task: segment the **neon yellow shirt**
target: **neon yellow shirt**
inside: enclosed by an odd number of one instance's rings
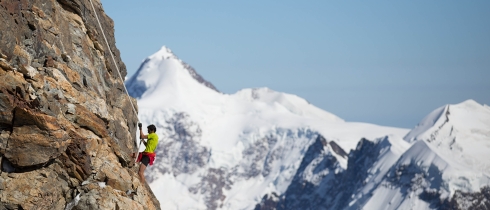
[[[146,148],[144,151],[145,152],[153,153],[155,150],[158,144],[158,135],[155,133],[152,133],[148,134],[148,139],[147,143]]]

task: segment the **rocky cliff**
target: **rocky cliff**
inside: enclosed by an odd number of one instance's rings
[[[0,0],[0,159],[1,163],[0,190],[0,209],[160,209],[159,204],[148,186],[140,182],[136,173],[137,167],[132,167],[130,155],[135,149],[134,140],[137,117],[131,106],[130,99],[125,95],[123,83],[120,79],[115,65],[119,66],[123,78],[126,74],[126,69],[115,46],[113,22],[104,12],[100,0],[92,0],[98,16],[106,34],[111,49],[107,49],[93,9],[89,0]],[[111,53],[116,57],[116,65],[112,60]]]

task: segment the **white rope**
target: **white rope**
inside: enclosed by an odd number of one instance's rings
[[[102,27],[96,11],[94,6],[92,2],[92,0],[90,0],[91,5],[98,23],[100,29],[104,38],[106,45],[112,58],[113,62],[115,66],[119,76],[123,84],[124,89],[128,97],[131,104],[133,110],[137,117],[139,123],[139,118],[137,112],[129,94],[125,86],[124,81],[124,80],[121,75],[117,64],[113,54],[110,47],[108,43],[108,41],[105,35],[104,30]],[[141,147],[141,144],[142,140],[140,140],[137,153],[139,156],[139,151]],[[137,162],[137,156],[134,161]]]
[[[100,29],[104,38],[105,42],[111,56],[117,71],[120,78],[123,84],[124,89],[128,97],[131,104],[133,110],[137,117],[139,123],[139,120],[137,112],[129,94],[124,84],[124,80],[121,75],[117,64],[110,47],[109,45],[103,29],[94,6],[92,2],[92,0],[90,0],[91,5],[98,23]]]

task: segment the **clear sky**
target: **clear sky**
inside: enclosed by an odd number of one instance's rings
[[[104,10],[115,22],[116,44],[128,69],[128,76],[134,74],[143,59],[157,51],[164,45],[170,48],[178,57],[192,66],[207,80],[215,85],[221,92],[230,94],[244,88],[267,87],[277,91],[295,94],[306,99],[311,103],[346,120],[409,128],[413,127],[431,111],[443,105],[473,99],[482,104],[490,104],[490,1],[486,0],[378,1],[342,1],[316,0],[300,1],[284,0],[280,1],[262,0],[154,0],[138,1],[102,0]]]

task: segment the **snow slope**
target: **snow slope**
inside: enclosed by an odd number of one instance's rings
[[[159,51],[147,58],[140,69],[125,83],[132,96],[138,98],[139,118],[146,125],[154,123],[157,127],[157,133],[160,137],[159,149],[174,148],[173,151],[181,151],[185,146],[199,152],[196,158],[194,152],[185,151],[178,154],[167,150],[162,164],[152,169],[152,174],[161,174],[152,178],[150,185],[160,200],[162,207],[175,208],[185,204],[188,208],[204,209],[209,208],[213,203],[219,203],[224,209],[251,209],[264,194],[272,191],[281,193],[286,189],[302,159],[303,153],[319,134],[330,141],[334,141],[346,151],[353,149],[362,137],[373,138],[386,135],[405,136],[407,129],[384,127],[371,124],[346,122],[340,118],[314,106],[298,96],[274,91],[267,88],[245,89],[230,95],[221,93],[207,86],[193,77],[188,69],[168,48],[163,47]],[[209,201],[211,195],[196,190],[202,190],[207,188],[198,185],[203,183],[202,177],[209,177],[210,169],[223,171],[233,183],[222,188],[224,199],[218,198],[219,202]],[[190,167],[176,170],[180,167],[171,164],[179,162]],[[191,158],[186,161],[180,161],[185,158]],[[249,171],[255,167],[257,171]],[[257,163],[263,160],[267,163]],[[171,191],[167,186],[173,186]],[[345,158],[342,165],[346,165]],[[181,157],[184,152],[186,157]]]
[[[349,155],[347,166],[332,176],[332,172],[336,170],[337,159],[328,154],[328,148],[324,147],[325,152],[308,161],[306,167],[300,167],[294,179],[284,194],[270,200],[271,195],[265,196],[261,202],[261,207],[270,206],[272,202],[275,209],[470,209],[487,208],[490,204],[489,192],[490,180],[486,166],[488,161],[483,154],[490,152],[488,145],[490,136],[481,135],[490,132],[489,119],[489,106],[481,105],[470,99],[459,104],[446,106],[436,109],[421,121],[418,126],[408,133],[404,139],[392,136],[370,140],[363,139]],[[318,167],[317,162],[324,162],[329,163],[322,167]],[[308,170],[312,165],[315,170]]]
[[[415,128],[406,135],[404,139],[409,142],[420,140],[426,141],[442,155],[446,158],[475,170],[480,171],[490,176],[490,161],[488,157],[490,149],[490,109],[488,106],[479,104],[473,100],[468,100],[459,104],[453,105],[447,105],[437,109],[430,114]]]
[[[157,163],[147,169],[147,178],[163,209],[253,209],[259,206],[275,206],[269,209],[432,209],[442,206],[437,201],[451,198],[455,192],[477,192],[484,186],[488,186],[489,163],[484,157],[489,152],[490,126],[490,108],[470,100],[456,105],[448,105],[435,110],[425,118],[412,130],[374,125],[366,123],[346,122],[333,114],[320,109],[297,96],[265,88],[243,89],[234,94],[223,94],[172,53],[170,49],[164,48],[147,58],[136,73],[126,83],[129,93],[138,99],[140,121],[146,125],[155,123],[160,140],[157,152]]]

